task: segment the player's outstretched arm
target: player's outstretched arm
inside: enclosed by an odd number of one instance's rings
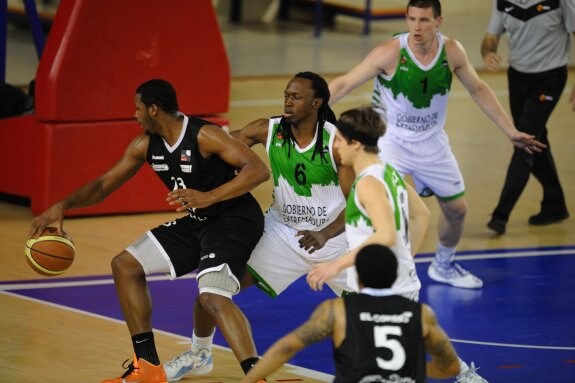
[[[306,281],[313,291],[321,291],[324,284],[335,277],[341,272],[354,264],[356,253],[356,251],[351,251],[330,262],[320,263],[314,265],[306,277]]]
[[[395,66],[399,57],[399,42],[396,38],[383,43],[375,48],[357,65],[345,74],[336,78],[329,83],[330,97],[329,103],[331,106],[352,91],[366,82],[372,79],[380,73],[390,72],[390,68]]]
[[[61,235],[63,232],[63,223],[64,211],[70,208],[82,207],[96,204],[102,201],[109,195],[116,190],[134,175],[144,163],[149,140],[145,134],[141,134],[134,139],[129,145],[125,151],[121,159],[103,175],[89,182],[73,192],[62,200],[56,203],[35,218],[32,222],[29,232],[30,237],[37,237],[51,223],[56,222]]]
[[[332,299],[321,303],[314,311],[308,320],[296,329],[274,343],[265,353],[261,359],[248,373],[241,381],[241,383],[254,383],[264,378],[280,368],[283,364],[287,362],[298,352],[309,345],[322,340],[334,333],[335,319],[335,306],[340,305],[339,309],[344,306],[340,299]]]
[[[474,101],[480,108],[503,132],[509,139],[515,147],[522,149],[528,153],[540,152],[547,147],[546,145],[536,140],[534,136],[518,131],[498,100],[493,91],[478,75],[470,63],[464,48],[458,41],[449,38],[446,42],[446,47],[449,63],[458,78],[465,87]]]
[[[422,303],[422,325],[425,348],[427,353],[431,356],[431,360],[427,362],[426,372],[428,377],[436,379],[442,379],[456,376],[460,371],[459,359],[451,343],[446,334],[439,324],[432,309],[428,306]]]
[[[365,208],[375,230],[361,245],[347,252],[347,253],[333,261],[314,265],[312,269],[306,277],[306,281],[312,290],[317,291],[322,290],[324,284],[333,278],[345,269],[354,265],[357,253],[362,247],[371,244],[380,244],[391,247],[396,243],[397,237],[397,233],[395,229],[395,220],[389,202],[386,189],[380,181],[371,176],[367,176],[359,180],[356,186],[356,192],[359,199],[364,208]]]
[[[261,118],[263,119],[258,119],[251,122],[241,129],[230,132],[233,137],[243,142],[250,147],[254,145],[259,143],[265,145],[267,140],[268,131],[269,123],[269,119],[265,119]]]

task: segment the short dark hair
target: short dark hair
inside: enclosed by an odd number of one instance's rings
[[[398,264],[397,259],[393,251],[386,246],[377,244],[369,244],[360,249],[356,257],[355,265],[360,283],[365,287],[378,289],[389,288],[393,285],[397,277],[397,270]]]
[[[171,114],[176,112],[179,110],[175,88],[168,81],[161,79],[153,79],[143,83],[137,87],[136,94],[140,94],[140,101],[148,107],[152,105],[156,105],[166,112]]]
[[[407,11],[409,7],[426,8],[431,8],[433,9],[434,17],[438,17],[442,15],[441,5],[439,0],[410,0],[407,6]]]
[[[350,142],[355,138],[364,137],[364,140],[358,139],[364,146],[365,152],[378,153],[377,140],[386,133],[386,126],[381,117],[370,105],[367,105],[345,111],[341,114],[336,125],[344,137]],[[365,141],[375,141],[374,145],[370,145]],[[351,137],[354,132],[356,137]],[[349,136],[344,133],[348,132]],[[348,129],[343,129],[345,127]]]

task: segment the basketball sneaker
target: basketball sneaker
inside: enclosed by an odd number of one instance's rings
[[[438,262],[434,258],[428,269],[428,277],[437,282],[449,284],[456,287],[463,288],[481,288],[483,285],[483,281],[474,275],[454,261],[446,264]]]
[[[458,375],[453,383],[488,383],[488,381],[481,377],[477,372],[478,368],[477,369],[472,361],[468,367],[465,362],[461,361],[463,365],[468,368]]]
[[[133,360],[127,367],[125,365],[128,360],[123,363],[122,367],[126,369],[126,372],[120,377],[113,379],[104,380],[102,383],[167,383],[168,381],[161,365],[157,366],[150,363],[143,359],[137,359],[135,354]]]
[[[210,349],[202,348],[196,351],[194,350],[189,350],[181,354],[164,364],[164,371],[169,382],[175,382],[181,380],[186,375],[204,375],[208,374],[212,371],[213,367],[212,353]]]

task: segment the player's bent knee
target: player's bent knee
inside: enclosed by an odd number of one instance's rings
[[[209,271],[202,274],[198,277],[198,286],[200,294],[200,303],[205,306],[204,298],[202,300],[202,294],[209,293],[225,297],[231,299],[233,295],[238,293],[240,287],[238,281],[231,272],[227,264],[219,270]]]
[[[117,255],[112,259],[111,263],[112,271],[114,275],[130,273],[131,274],[135,273],[139,274],[143,272],[142,268],[138,261],[129,253],[124,251]]]
[[[442,203],[442,209],[443,213],[448,220],[454,220],[452,221],[462,220],[465,218],[467,211],[467,201],[463,198],[459,198],[454,200],[447,202]]]

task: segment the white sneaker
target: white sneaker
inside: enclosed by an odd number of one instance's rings
[[[437,282],[449,284],[461,288],[481,288],[483,284],[482,280],[475,276],[455,262],[453,262],[445,266],[439,263],[434,258],[428,269],[428,276],[433,280]]]
[[[168,382],[175,382],[180,380],[186,375],[204,375],[209,374],[213,368],[212,352],[208,349],[202,348],[196,352],[189,350],[181,354],[168,362],[164,363],[164,368]]]
[[[483,378],[479,375],[477,373],[478,368],[475,367],[474,362],[471,362],[468,369],[458,375],[453,383],[488,383],[488,381]]]

